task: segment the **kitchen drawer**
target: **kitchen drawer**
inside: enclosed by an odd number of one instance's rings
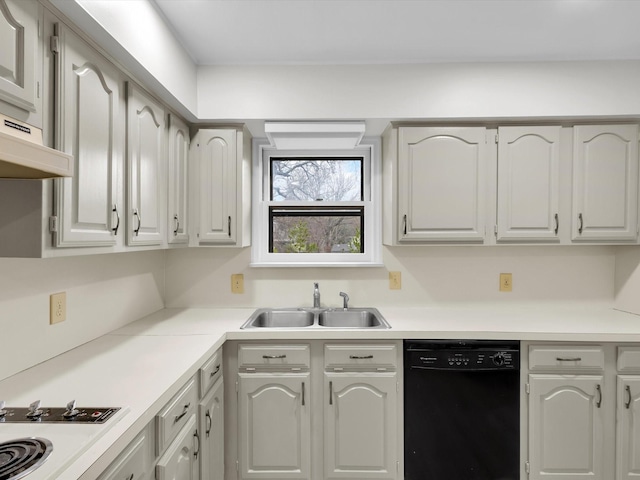
[[[199,370],[200,382],[200,398],[204,397],[209,390],[222,375],[222,354],[221,350],[217,350],[213,355]]]
[[[546,370],[544,371],[567,370],[575,371],[586,370],[600,370],[604,369],[604,350],[602,346],[574,346],[560,345],[556,346],[552,345],[531,345],[529,348],[529,370],[534,371]]]
[[[617,370],[622,372],[627,371],[636,371],[640,370],[640,347],[618,347]]]
[[[305,344],[287,345],[247,344],[239,344],[238,358],[239,368],[246,370],[295,370],[308,369],[310,365],[310,346]]]
[[[139,436],[135,438],[127,448],[123,452],[99,478],[99,480],[140,480],[146,478],[147,468],[151,462],[147,458],[147,452],[150,447],[148,443],[149,441],[147,430],[146,428]]]
[[[397,349],[395,344],[326,344],[324,356],[326,369],[335,371],[346,370],[394,370],[397,365]]]
[[[195,378],[191,378],[187,383],[172,399],[156,417],[157,435],[157,445],[156,454],[159,455],[179,432],[182,427],[186,424],[192,414],[196,413],[197,407],[197,394]]]

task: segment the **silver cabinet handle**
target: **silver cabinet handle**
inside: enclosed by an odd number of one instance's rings
[[[333,392],[332,381],[330,381],[329,384],[329,405],[333,405]]]
[[[407,217],[406,213],[403,217],[403,234],[406,235],[407,233]]]
[[[302,382],[301,403],[303,407],[304,405],[305,407],[305,384],[306,383]]]
[[[176,423],[187,414],[190,407],[190,403],[189,403],[185,405],[184,404],[183,411],[180,415],[176,415],[174,418],[174,423]]]
[[[596,390],[598,395],[598,399],[596,402],[596,406],[597,408],[601,408],[602,402],[602,394],[601,387],[598,383],[598,385],[596,385]]]
[[[194,437],[197,443],[197,447],[194,450],[194,458],[198,459],[197,458],[199,453],[200,447],[200,440],[199,435],[197,429],[194,433]]]
[[[578,233],[581,234],[582,234],[583,228],[583,217],[582,213],[579,213],[578,218],[579,222]]]
[[[363,355],[365,356],[350,355],[349,358],[352,359],[373,359],[373,355]]]
[[[177,236],[180,226],[179,218],[178,214],[175,214],[174,216],[175,226],[176,224],[175,228],[173,232],[174,236]]]
[[[210,374],[210,378],[211,378],[216,374],[219,372],[220,368],[220,364],[219,363],[216,367],[216,369],[212,372]]]
[[[120,222],[120,218],[116,204],[114,204],[113,207],[112,212],[115,213],[116,217],[117,220],[116,225],[112,230],[115,236],[116,235],[117,235],[119,228]]]
[[[134,229],[134,233],[136,237],[137,235],[138,237],[141,226],[141,217],[137,209],[134,209],[133,214],[135,218],[136,216],[138,223],[137,228]]]
[[[625,403],[625,408],[628,409],[629,409],[632,401],[632,397],[631,390],[629,385],[627,385],[625,389],[627,396],[627,400]]]
[[[228,236],[231,237],[231,216],[228,216]]]
[[[556,213],[554,217],[555,221],[555,225],[554,234],[557,235],[559,230],[559,217],[557,213]]]
[[[212,425],[212,420],[209,409],[207,410],[205,414],[206,424],[206,429],[205,433],[207,438],[209,437],[211,431]]]
[[[582,360],[582,358],[580,357],[556,357],[556,360],[560,362],[578,362]]]
[[[282,359],[286,358],[286,354],[282,354],[280,355],[263,355],[262,358],[265,359]]]

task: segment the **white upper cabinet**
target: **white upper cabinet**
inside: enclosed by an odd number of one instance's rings
[[[39,73],[38,62],[38,13],[39,5],[36,0],[0,0],[0,99],[21,109],[31,112],[35,112],[37,108],[38,87],[37,78]]]
[[[482,127],[400,127],[398,134],[398,196],[397,235],[399,242],[482,242],[485,234],[485,221],[486,129]]]
[[[250,156],[250,137],[246,131],[231,129],[204,129],[199,131],[195,140],[198,159],[198,174],[195,180],[199,185],[198,239],[200,244],[216,244],[236,246],[247,246],[250,242]]]
[[[127,245],[162,245],[165,238],[166,189],[165,174],[166,167],[165,146],[165,115],[163,106],[129,82],[127,86],[128,95],[127,106],[127,237]]]
[[[574,128],[572,240],[609,241],[633,241],[637,239],[638,203],[638,125],[610,125],[600,126],[575,126]]]
[[[189,130],[186,124],[174,115],[169,115],[169,141],[168,164],[168,204],[167,231],[169,244],[185,244],[189,242],[188,227],[188,164],[190,144]]]
[[[56,142],[59,149],[73,155],[75,175],[71,178],[57,179],[55,185],[55,214],[58,218],[58,225],[54,244],[59,247],[88,246],[111,246],[121,242],[124,223],[119,222],[124,213],[122,202],[121,179],[124,144],[121,125],[124,119],[120,111],[122,83],[116,68],[62,24],[57,24],[55,29],[59,47],[55,55],[56,99]]]
[[[499,127],[498,132],[498,187],[497,210],[497,241],[534,241],[559,242],[560,208],[559,204],[560,172],[560,126],[539,126],[537,127]]]

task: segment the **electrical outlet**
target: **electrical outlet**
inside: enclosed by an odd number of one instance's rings
[[[51,294],[50,297],[50,323],[51,325],[62,322],[66,320],[66,292],[59,292],[61,293]]]
[[[244,278],[243,274],[232,274],[231,277],[231,292],[235,294],[243,294],[244,292]]]
[[[512,274],[510,273],[500,273],[500,278],[499,291],[504,292],[511,292],[512,290]]]
[[[394,290],[398,290],[401,289],[401,272],[393,271],[395,272],[389,272],[389,288]]]

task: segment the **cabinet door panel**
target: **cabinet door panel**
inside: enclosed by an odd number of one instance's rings
[[[325,478],[348,478],[391,479],[396,477],[397,398],[395,373],[381,374],[341,374],[325,373],[325,382],[325,426],[324,452],[325,458]]]
[[[197,434],[195,413],[170,445],[167,450],[158,461],[156,468],[156,478],[159,480],[197,480],[200,478],[199,471],[199,465],[195,454],[198,442],[195,438]]]
[[[127,111],[128,123],[128,211],[128,245],[157,245],[162,243],[164,236],[164,223],[165,209],[163,205],[166,194],[164,170],[166,166],[164,147],[165,130],[164,111],[162,106],[129,83]]]
[[[560,127],[499,127],[498,160],[498,241],[515,241],[519,240],[540,241],[557,241],[558,216],[559,212],[559,153]]]
[[[399,129],[399,208],[400,228],[399,240],[404,241],[482,241],[484,237],[484,217],[486,150],[486,129],[481,127],[469,128],[449,128],[405,127]]]
[[[224,480],[224,385],[221,379],[202,401],[199,406],[201,441],[201,453],[200,457],[201,473],[202,479],[211,480]]]
[[[572,240],[633,240],[637,238],[638,142],[638,125],[611,125],[609,126],[578,126],[574,128],[574,166],[573,221]]]
[[[117,70],[76,35],[59,23],[55,28],[61,43],[56,65],[59,87],[56,100],[59,118],[57,136],[59,148],[74,156],[74,178],[56,179],[56,213],[60,223],[56,237],[56,247],[116,245],[117,239],[118,215],[123,212],[118,190],[122,158],[122,136],[118,128],[122,121],[119,107],[121,86]]]
[[[168,169],[169,174],[168,191],[168,215],[167,219],[168,229],[168,243],[173,244],[188,243],[188,204],[187,200],[188,162],[190,143],[189,131],[187,125],[178,118],[170,115]]]
[[[235,213],[236,209],[236,202],[235,198],[237,174],[236,161],[237,150],[235,130],[202,130],[200,141],[200,226],[199,233],[201,242],[208,242],[226,244],[234,244],[236,240],[235,235],[238,219]]]
[[[240,374],[239,375],[239,438],[240,478],[281,479],[308,479],[310,474],[310,415],[309,374]]]
[[[618,402],[617,409],[618,413],[617,436],[617,480],[640,480],[640,375],[619,375],[618,380]]]
[[[33,0],[0,0],[0,54],[0,99],[27,111],[36,112],[36,84],[38,24],[38,3]]]
[[[601,393],[604,388],[602,376],[581,375],[577,376],[555,375],[530,375],[529,436],[531,479],[539,479],[556,480],[570,478],[574,480],[592,479],[603,480],[603,452],[604,448],[603,429],[604,412],[601,401]]]

